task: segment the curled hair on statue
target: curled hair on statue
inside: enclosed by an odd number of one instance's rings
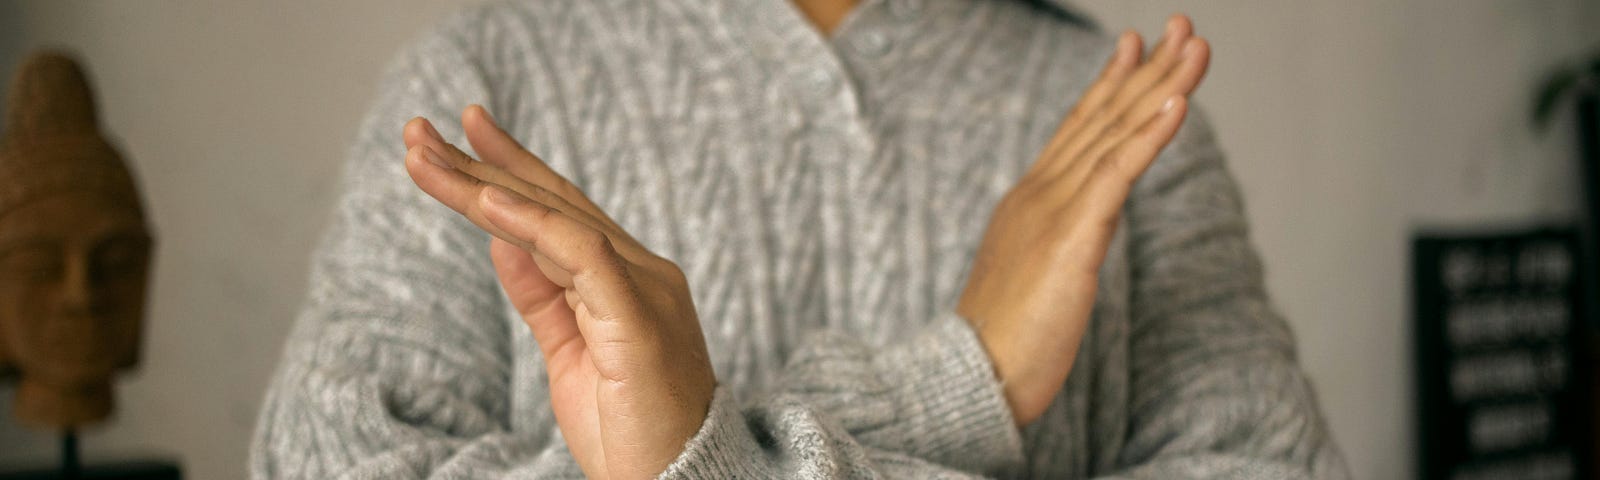
[[[121,155],[104,137],[98,122],[98,114],[87,77],[72,57],[61,52],[45,51],[32,55],[20,67],[8,95],[3,134],[0,138],[0,219],[13,210],[35,199],[68,190],[91,191],[110,196],[116,201],[138,209],[141,203],[134,180]]]

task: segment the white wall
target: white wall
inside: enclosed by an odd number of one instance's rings
[[[1216,47],[1212,76],[1200,96],[1219,131],[1244,190],[1273,293],[1301,339],[1301,354],[1357,478],[1408,478],[1412,466],[1406,252],[1408,234],[1419,226],[1558,218],[1572,211],[1570,135],[1537,138],[1525,128],[1533,80],[1553,63],[1600,41],[1600,7],[1584,0],[1329,0],[1314,2],[1087,0],[1080,2],[1109,28],[1131,25],[1153,34],[1170,11],[1188,10]],[[0,4],[0,73],[7,74],[23,50],[38,45],[66,45],[82,53],[99,88],[106,124],[132,156],[144,182],[161,240],[143,371],[123,382],[121,419],[84,438],[90,459],[153,453],[180,457],[191,478],[242,478],[246,447],[261,393],[303,291],[306,261],[333,198],[332,181],[380,70],[402,39],[463,3],[416,0],[270,1],[145,0],[133,3],[13,0]],[[0,465],[49,457],[53,439],[26,432],[0,413]],[[0,408],[9,409],[9,391],[0,390]]]

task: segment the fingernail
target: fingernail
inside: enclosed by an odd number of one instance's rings
[[[487,109],[487,108],[480,104],[474,104],[472,105],[481,111],[484,117],[492,123],[495,120],[491,113]]]
[[[447,170],[455,168],[447,162],[439,155],[426,145],[422,145],[421,147],[424,158],[430,163],[436,166]]]
[[[1162,108],[1163,113],[1171,111],[1175,107],[1179,97],[1174,96],[1169,98],[1164,104]]]
[[[511,206],[516,204],[519,202],[505,191],[498,187],[489,187],[487,195],[488,199],[491,203],[504,206]]]
[[[439,132],[435,128],[430,121],[424,120],[424,124],[426,132],[434,139],[442,143],[445,143],[445,140]]]

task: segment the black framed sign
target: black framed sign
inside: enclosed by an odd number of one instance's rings
[[[1589,389],[1581,273],[1576,232],[1563,228],[1471,235],[1424,235],[1413,240],[1415,360],[1422,478],[1459,480],[1498,479],[1587,479],[1592,467],[1592,405]]]

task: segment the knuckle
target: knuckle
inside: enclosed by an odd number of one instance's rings
[[[1034,179],[1025,179],[1018,183],[1012,190],[1001,197],[997,204],[998,208],[1007,209],[1012,208],[1018,205],[1027,203],[1028,199],[1034,197],[1038,189],[1037,185],[1038,181]]]
[[[1032,194],[1039,182],[1038,178],[1041,174],[1028,175],[1018,180],[1011,190],[1008,191],[1001,197],[1000,202],[1016,201],[1020,197],[1025,197]]]
[[[608,236],[596,230],[585,228],[580,235],[580,242],[596,255],[607,257],[615,257],[617,253],[614,246]]]
[[[573,249],[584,257],[594,260],[600,260],[607,265],[614,263],[614,259],[617,255],[615,250],[609,238],[599,231],[588,228],[579,228],[571,234],[570,241]],[[546,214],[553,214],[553,211]]]
[[[529,184],[529,189],[533,192],[535,200],[554,209],[563,211],[565,213],[575,213],[571,207],[571,203],[555,192],[537,185]]]
[[[555,193],[564,198],[573,199],[587,198],[583,191],[571,182],[563,178],[557,177],[552,189]]]
[[[1106,163],[1111,176],[1123,187],[1131,187],[1137,179],[1139,175],[1138,171],[1135,167],[1135,162],[1130,161],[1126,155],[1107,156]]]
[[[652,260],[659,269],[677,276],[683,276],[683,269],[675,262],[667,258],[651,253]]]
[[[633,381],[642,369],[643,365],[627,353],[634,347],[634,343],[616,339],[596,340],[594,348],[599,354],[596,359],[595,364],[597,372],[610,388],[624,388]],[[606,321],[619,321],[616,319],[606,319]]]
[[[1108,122],[1109,112],[1108,113],[1102,105],[1100,108],[1096,108],[1088,113],[1086,117],[1086,123],[1092,125],[1101,125]]]
[[[1128,115],[1124,114],[1117,116],[1109,121],[1105,130],[1104,136],[1108,138],[1116,138],[1121,135],[1127,130],[1130,123]]]
[[[554,216],[556,212],[552,209],[543,206],[534,208],[534,214],[535,220],[540,224],[546,224],[556,218]]]
[[[547,190],[536,185],[529,184],[523,189],[530,193],[527,195],[532,199],[546,205],[556,205],[551,201],[554,200],[552,193]]]
[[[687,286],[689,282],[685,272],[673,265],[673,268],[669,269],[670,280],[679,286]]]
[[[686,274],[678,264],[671,260],[653,253],[650,253],[646,264],[648,268],[662,276],[665,279],[676,284],[687,284]]]
[[[493,184],[482,179],[478,172],[465,168],[460,169],[466,174],[465,176],[471,187],[476,188],[487,188],[493,185]]]
[[[1093,175],[1099,181],[1115,181],[1124,176],[1122,171],[1118,166],[1119,162],[1116,160],[1121,156],[1116,154],[1110,154],[1102,157],[1097,161],[1093,168]]]
[[[485,170],[485,164],[468,159],[465,161],[455,156],[451,156],[450,163],[463,173],[475,180],[482,181],[482,179],[487,173]]]

